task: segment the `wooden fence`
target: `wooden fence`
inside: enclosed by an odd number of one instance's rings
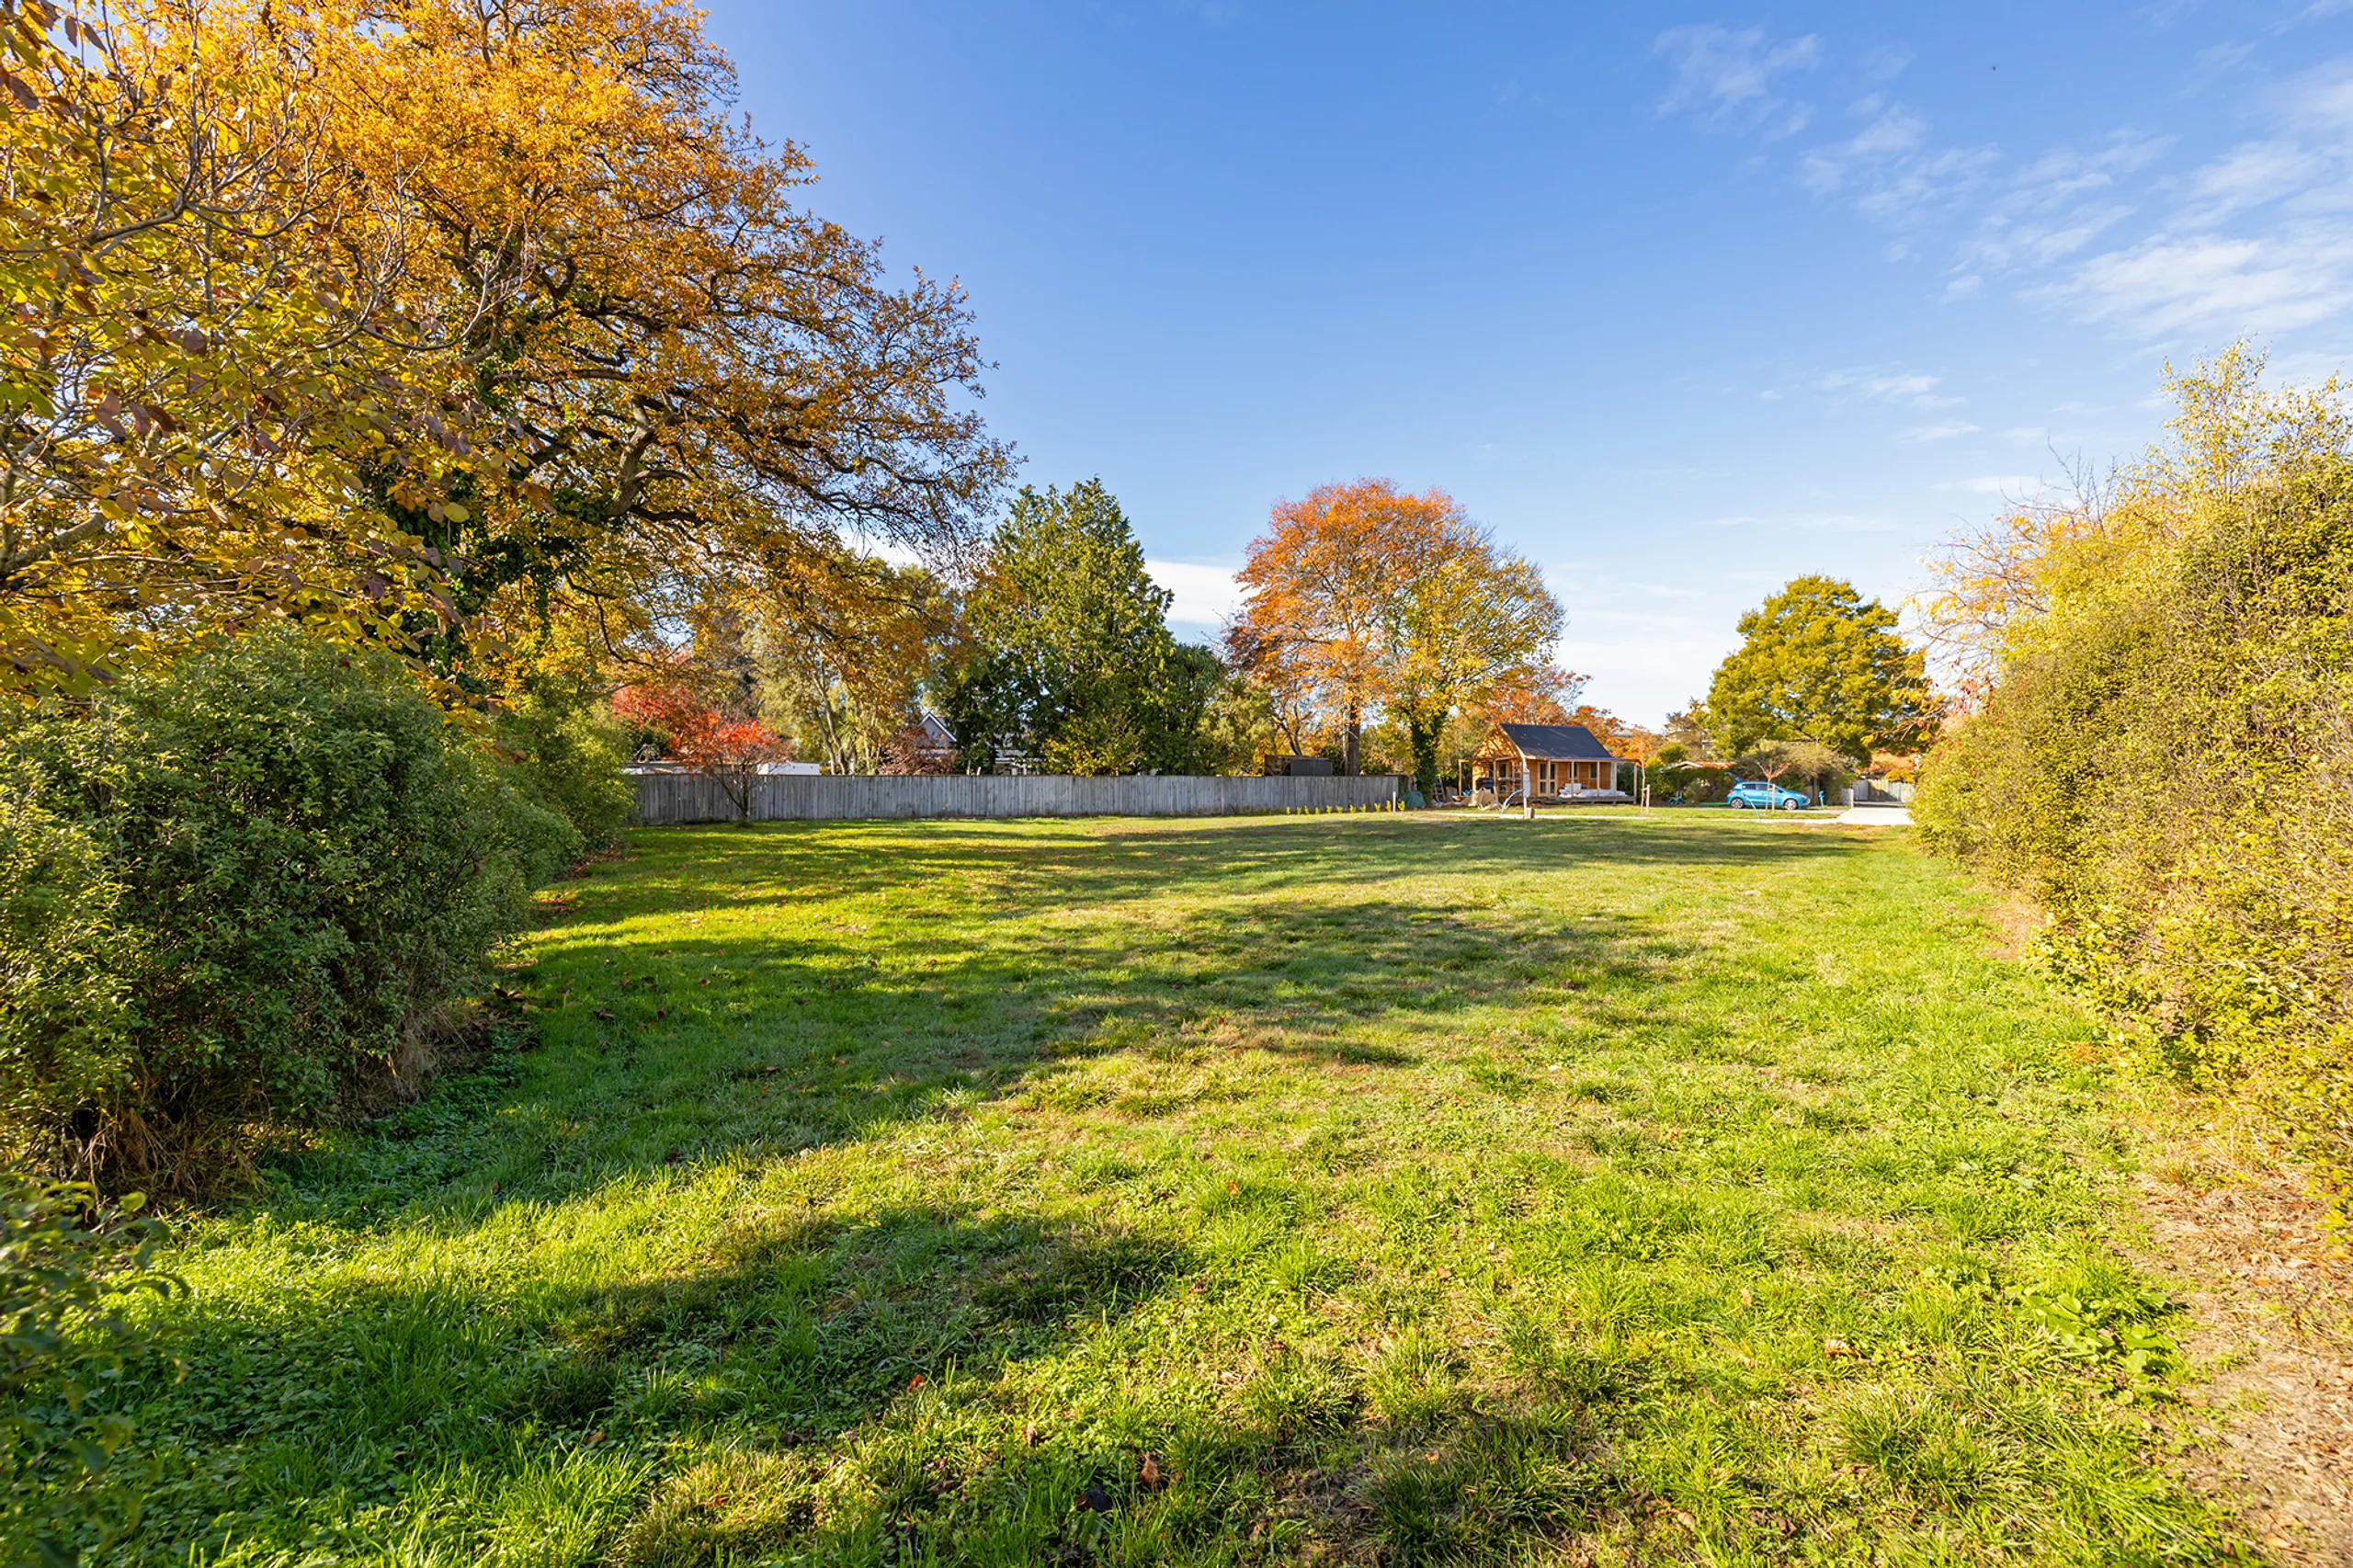
[[[1294,810],[1358,809],[1388,806],[1398,798],[1402,780],[1394,775],[1350,778],[976,776],[764,776],[752,782],[749,815],[755,820],[839,820],[950,817],[1002,818],[1100,815],[1158,816],[1272,813]],[[649,826],[733,821],[734,805],[719,783],[691,775],[664,772],[633,775],[641,820]]]

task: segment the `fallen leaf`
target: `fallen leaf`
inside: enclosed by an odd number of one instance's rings
[[[1026,1445],[1033,1447],[1037,1446],[1040,1440],[1040,1429],[1034,1422],[1025,1423],[1023,1437]]]
[[[924,1375],[918,1373],[910,1378],[908,1387],[912,1389],[922,1387],[926,1381]]]
[[[1831,1336],[1823,1342],[1823,1352],[1825,1356],[1834,1358],[1850,1356],[1855,1354],[1851,1346],[1842,1339]]]
[[[599,1007],[595,1010],[594,1016],[598,1019],[608,1022],[613,1020],[615,1016],[608,1008]]]
[[[1147,1451],[1142,1458],[1139,1472],[1140,1483],[1147,1489],[1157,1489],[1162,1483],[1162,1473],[1155,1455]]]

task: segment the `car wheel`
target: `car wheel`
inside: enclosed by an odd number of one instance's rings
[[[1781,809],[1793,812],[1802,808],[1798,801],[1783,801]]]

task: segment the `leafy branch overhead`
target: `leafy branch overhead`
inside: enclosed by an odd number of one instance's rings
[[[763,145],[727,120],[733,76],[687,10],[654,0],[567,0],[557,6],[422,0],[210,11],[154,0],[99,16],[20,3],[8,15],[6,86],[19,108],[0,124],[0,265],[19,308],[0,325],[0,639],[19,678],[70,679],[206,627],[291,614],[347,638],[425,639],[447,664],[496,653],[501,628],[557,596],[615,603],[649,592],[688,562],[736,559],[847,531],[958,561],[1011,462],[969,405],[983,365],[955,284],[885,281],[876,248],[792,203],[811,169],[797,147]]]

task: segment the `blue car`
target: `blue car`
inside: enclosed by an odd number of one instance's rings
[[[1768,810],[1772,809],[1799,810],[1806,808],[1811,802],[1805,794],[1781,788],[1765,779],[1736,782],[1729,793],[1727,804],[1737,809]]]

